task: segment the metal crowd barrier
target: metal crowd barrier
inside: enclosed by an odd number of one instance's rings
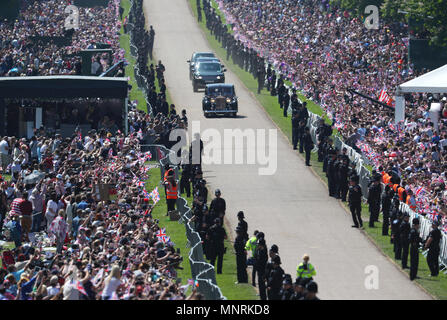
[[[214,266],[205,261],[203,253],[202,240],[198,232],[194,231],[194,225],[191,219],[193,216],[191,208],[188,205],[187,200],[179,195],[177,202],[177,208],[181,216],[179,223],[184,224],[185,228],[188,245],[191,248],[188,257],[190,263],[192,279],[197,280],[199,285],[197,290],[204,295],[207,300],[227,300],[217,285]],[[175,176],[178,180],[179,174],[179,166],[171,162],[169,155],[174,153],[173,151],[168,149],[162,145],[141,145],[142,151],[151,151],[152,159],[158,161],[160,164],[161,177],[164,177],[164,168],[166,164],[168,164],[175,169]]]

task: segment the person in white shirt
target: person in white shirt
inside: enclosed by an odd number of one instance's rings
[[[51,223],[54,219],[56,217],[58,208],[58,204],[56,201],[56,196],[55,194],[51,194],[50,199],[47,203],[46,211],[45,216],[47,223],[47,230],[49,230]]]
[[[9,164],[10,162],[9,150],[9,146],[7,137],[3,137],[2,141],[0,143],[0,156],[1,164],[0,162],[1,167],[3,170],[4,171]]]
[[[120,267],[116,265],[114,265],[110,273],[110,274],[105,281],[105,286],[101,296],[102,300],[110,300],[114,294],[121,284],[120,278],[121,276]]]

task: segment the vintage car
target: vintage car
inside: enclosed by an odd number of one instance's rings
[[[192,78],[193,91],[196,92],[201,88],[205,88],[206,84],[219,83],[225,83],[225,77],[224,73],[227,69],[222,69],[220,62],[210,61],[199,61],[195,63],[194,69],[193,80]]]
[[[205,86],[205,95],[202,101],[202,107],[205,118],[211,115],[224,114],[234,116],[236,116],[238,109],[238,99],[236,95],[234,85],[232,84],[210,84]]]
[[[213,58],[217,59],[215,56],[215,54],[211,52],[194,52],[190,60],[187,60],[187,63],[189,63],[189,73],[190,79],[191,81],[194,73],[194,67],[197,60],[201,58]]]

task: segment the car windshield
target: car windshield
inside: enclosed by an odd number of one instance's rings
[[[193,60],[197,60],[199,58],[213,58],[215,57],[214,53],[198,53],[194,56]]]
[[[214,96],[218,96],[220,95],[229,97],[234,95],[233,87],[229,86],[223,86],[221,87],[209,87],[208,90],[208,94]]]
[[[218,63],[204,63],[200,62],[198,66],[198,70],[201,72],[211,72],[220,73],[221,71],[221,65]]]

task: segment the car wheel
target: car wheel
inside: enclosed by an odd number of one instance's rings
[[[237,112],[233,112],[232,115],[234,118],[237,116]]]
[[[208,113],[204,113],[205,118],[209,118],[209,114]]]

